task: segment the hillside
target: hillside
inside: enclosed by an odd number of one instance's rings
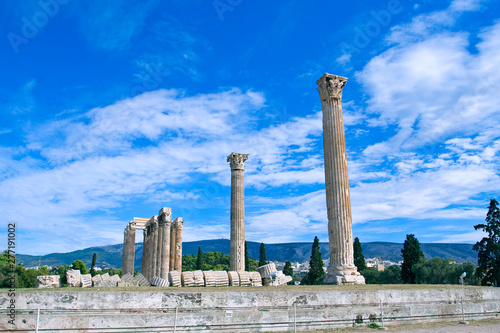
[[[27,267],[37,266],[41,258],[41,265],[58,266],[71,263],[75,260],[83,260],[86,266],[90,266],[93,253],[97,253],[97,266],[103,268],[121,268],[122,252],[122,244],[88,248],[66,253],[54,253],[42,256],[35,256],[19,254],[17,258]],[[471,261],[477,265],[477,253],[473,251],[471,244],[427,243],[422,243],[421,247],[426,258],[439,257],[455,259],[459,262]],[[279,244],[265,244],[267,260],[302,262],[308,261],[310,256],[312,243],[283,243]],[[362,243],[364,258],[381,257],[386,260],[397,261],[401,260],[401,250],[404,244],[398,243],[380,242]],[[189,254],[196,255],[200,246],[204,252],[218,251],[229,255],[230,247],[230,241],[226,239],[183,242],[183,254]],[[248,242],[249,257],[258,259],[260,242]],[[140,270],[142,254],[142,243],[136,244],[135,266],[136,270]],[[320,243],[321,251],[323,259],[328,259],[328,243]]]

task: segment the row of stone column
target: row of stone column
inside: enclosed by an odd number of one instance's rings
[[[156,276],[166,280],[169,272],[175,270],[181,273],[182,269],[182,238],[183,220],[181,216],[172,221],[171,218],[171,208],[165,207],[160,210],[159,215],[154,216],[142,225],[135,223],[136,218],[125,228],[122,265],[122,274],[134,274],[135,240],[135,229],[143,229],[144,234],[142,264],[141,274],[150,281]]]

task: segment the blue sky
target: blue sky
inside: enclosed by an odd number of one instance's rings
[[[81,1],[72,0],[8,1],[0,4],[0,110],[0,211],[5,226],[0,232],[0,247],[6,247],[8,222],[17,222],[17,252],[31,254],[69,251],[91,246],[122,243],[124,226],[134,217],[152,217],[164,206],[172,207],[173,216],[185,218],[184,241],[229,237],[230,171],[226,158],[231,152],[250,153],[245,169],[246,239],[259,242],[283,242],[328,240],[323,165],[321,106],[315,82],[326,72],[348,77],[343,97],[353,217],[353,232],[362,242],[377,241],[402,242],[408,233],[414,233],[421,242],[476,242],[481,236],[472,226],[484,220],[490,197],[498,199],[500,134],[500,6],[498,1],[293,1],[274,3],[243,0],[191,1]]]

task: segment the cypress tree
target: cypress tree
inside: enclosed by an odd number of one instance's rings
[[[259,262],[258,266],[261,267],[259,266],[267,265],[268,263],[266,256],[265,247],[264,243],[261,243],[260,248],[260,253]]]
[[[92,261],[91,266],[90,273],[93,277],[96,273],[95,272],[95,267],[96,263],[97,255],[96,253],[93,253]]]
[[[204,270],[204,266],[203,253],[201,247],[199,247],[197,257],[196,266],[196,270]]]
[[[366,269],[366,264],[364,256],[362,252],[362,247],[358,237],[356,237],[353,244],[354,248],[354,263],[355,265],[358,269],[358,271],[362,271]]]
[[[323,269],[323,262],[321,258],[320,246],[318,237],[316,236],[313,243],[311,255],[310,260],[310,266],[309,271],[303,280],[304,284],[314,284],[318,285],[323,283],[323,278],[324,280],[325,273]]]
[[[423,253],[420,248],[420,244],[418,240],[414,234],[408,234],[404,243],[403,249],[401,250],[403,261],[401,268],[401,277],[404,283],[409,283],[414,284],[416,281],[416,274],[412,271],[412,267],[425,257]]]
[[[250,271],[250,260],[248,252],[247,242],[245,241],[245,271]]]
[[[290,261],[286,261],[283,271],[284,274],[293,277],[293,270],[292,265]],[[292,285],[295,283],[292,281],[287,284]]]

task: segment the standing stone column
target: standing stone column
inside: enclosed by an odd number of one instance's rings
[[[174,220],[175,230],[176,228],[175,237],[176,238],[175,245],[175,255],[174,270],[178,271],[180,275],[182,271],[182,240],[183,218],[179,217]]]
[[[169,270],[171,271],[175,270],[175,263],[176,243],[176,235],[177,229],[175,225],[175,221],[171,223],[170,234],[170,251]]]
[[[135,246],[135,225],[133,225],[133,222],[130,222],[125,229],[124,234],[123,252],[122,257],[122,276],[128,273],[133,275],[134,271]]]
[[[163,279],[168,280],[168,276],[170,260],[170,240],[171,218],[171,208],[165,207],[160,210],[158,217],[158,221],[160,226],[161,238],[162,239],[161,246],[161,254],[160,273],[159,277]]]
[[[149,239],[150,234],[148,225],[146,225],[143,232],[144,238],[143,243],[142,264],[141,272],[143,276],[147,279],[148,274],[149,260]]]
[[[151,240],[152,238],[151,247],[151,253],[150,264],[151,270],[149,276],[150,281],[156,274],[157,254],[158,254],[157,250],[158,236],[158,229],[157,216],[153,216],[152,219],[151,225],[152,231]]]
[[[249,154],[241,154],[232,152],[227,158],[231,168],[231,211],[230,216],[231,224],[230,247],[230,271],[245,271],[245,263],[244,248],[245,238],[244,203],[244,163],[248,158]]]
[[[364,278],[359,273],[354,263],[353,248],[352,223],[348,173],[344,128],[342,110],[342,90],[348,78],[325,73],[317,82],[322,105],[323,120],[324,161],[328,222],[330,265],[324,283],[331,284],[341,284],[346,283],[365,284]]]

